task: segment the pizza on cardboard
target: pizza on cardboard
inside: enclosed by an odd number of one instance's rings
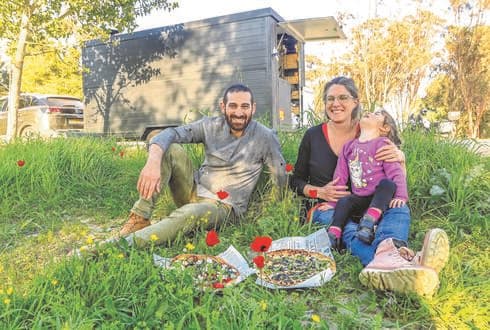
[[[154,263],[166,269],[193,271],[193,278],[197,286],[203,289],[220,289],[238,284],[252,274],[257,274],[256,284],[270,288],[277,289],[283,288],[287,289],[317,287],[323,285],[331,279],[336,271],[336,265],[331,251],[330,242],[325,229],[321,229],[305,237],[286,237],[273,241],[269,236],[262,236],[256,237],[250,246],[255,255],[253,259],[254,268],[249,263],[235,247],[231,246],[225,251],[215,256],[203,254],[184,253],[168,259],[154,254]],[[209,231],[206,240],[207,246],[214,246],[220,242],[215,231]]]

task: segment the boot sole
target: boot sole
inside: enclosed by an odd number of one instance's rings
[[[449,257],[449,242],[448,237],[445,231],[439,228],[435,228],[430,230],[426,235],[424,239],[423,249],[421,255],[421,261],[420,263],[424,266],[432,268],[438,273],[440,272],[447,262]]]
[[[359,274],[359,279],[363,285],[376,289],[393,291],[401,293],[407,293],[414,292],[422,296],[431,296],[437,291],[439,284],[438,274],[433,269],[421,266],[414,268],[401,268],[389,270],[381,269],[365,269]]]

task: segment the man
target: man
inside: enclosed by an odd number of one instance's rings
[[[223,116],[213,117],[205,117],[193,123],[175,128],[165,129],[151,140],[147,161],[141,172],[137,185],[140,197],[133,207],[128,220],[120,231],[121,237],[134,233],[132,237],[137,246],[142,246],[152,241],[156,244],[171,241],[181,232],[186,233],[204,223],[208,228],[222,225],[230,216],[241,217],[247,209],[250,197],[257,183],[264,164],[266,164],[273,179],[280,189],[286,184],[285,163],[278,140],[273,131],[251,119],[256,110],[252,91],[244,85],[236,84],[227,88],[220,106]],[[149,219],[163,187],[168,185],[178,209],[155,224],[151,224]],[[181,146],[184,143],[203,143],[205,147],[205,159],[199,170],[193,175],[192,163]]]

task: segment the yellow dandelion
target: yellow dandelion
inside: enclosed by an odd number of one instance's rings
[[[264,311],[267,309],[267,305],[266,301],[262,300],[259,304],[261,309]]]
[[[124,254],[123,253],[119,253],[117,256],[117,258],[122,259],[124,258]]]
[[[202,221],[203,224],[207,224],[208,222],[208,218],[203,218]]]
[[[317,314],[313,314],[311,317],[312,321],[316,323],[319,323],[321,320],[320,316]]]
[[[150,239],[152,242],[156,242],[158,240],[158,236],[156,234],[152,234],[150,237]]]
[[[195,246],[191,243],[190,242],[186,244],[185,247],[188,251],[191,251],[195,249]]]
[[[14,290],[12,289],[14,288],[10,287],[6,290],[7,295],[12,295]]]
[[[3,301],[3,302],[5,305],[9,305],[11,301],[9,298],[5,298]]]
[[[298,222],[299,221],[299,217],[295,216],[294,218],[293,216],[293,220],[294,222]]]
[[[58,284],[58,280],[57,279],[53,279],[51,282],[52,285],[55,286]]]
[[[81,246],[79,250],[81,252],[85,252],[89,250],[88,246],[84,245],[85,246]]]
[[[206,214],[207,215],[211,215],[212,212],[211,211],[207,211]]]
[[[88,236],[86,240],[86,243],[90,245],[92,245],[94,242],[94,240],[92,236]]]

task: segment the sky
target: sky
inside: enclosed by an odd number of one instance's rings
[[[159,12],[139,20],[140,29],[162,26],[195,20],[245,11],[269,7],[275,10],[280,15],[287,20],[305,18],[329,16],[333,16],[340,7],[339,3],[347,3],[354,10],[356,6],[366,8],[371,0],[356,1],[318,0],[228,0],[179,0],[179,8],[169,12]]]
[[[338,12],[348,12],[353,15],[359,20],[364,20],[377,14],[392,18],[408,14],[414,11],[417,3],[438,11],[446,10],[449,5],[448,0],[298,0],[178,0],[179,8],[169,12],[158,12],[138,20],[141,29],[169,25],[245,11],[269,7],[273,9],[286,20],[331,16],[336,16]]]

